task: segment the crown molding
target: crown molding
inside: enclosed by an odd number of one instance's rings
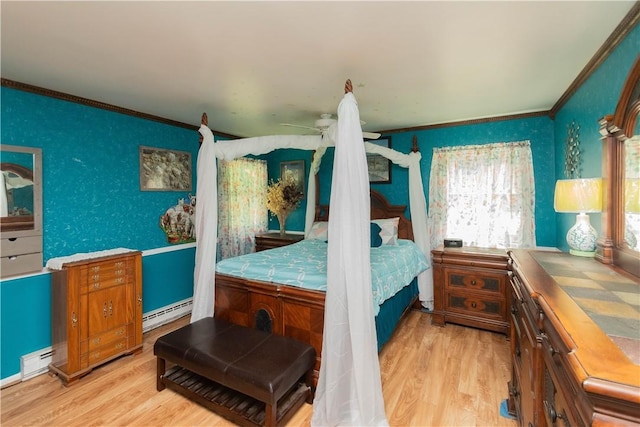
[[[553,119],[557,113],[575,93],[580,87],[608,57],[622,41],[640,21],[640,1],[636,1],[633,7],[611,34],[608,38],[567,89],[550,110],[550,117]]]
[[[197,131],[199,126],[192,125],[177,121],[133,110],[81,97],[66,93],[40,87],[3,78],[0,81],[1,86],[45,96],[96,108],[127,115],[142,119],[149,120],[173,126],[187,129]],[[232,139],[238,138],[237,136],[212,130],[214,134]]]
[[[517,119],[530,118],[544,116],[549,116],[549,110],[534,112],[513,114],[466,120],[425,125],[421,126],[383,130],[377,130],[376,132],[385,135],[396,133],[417,131],[439,129],[437,128],[457,127],[467,125],[474,125],[486,123]]]

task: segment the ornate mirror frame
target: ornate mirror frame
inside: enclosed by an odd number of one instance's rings
[[[596,259],[606,264],[612,264],[631,274],[640,277],[640,252],[633,250],[625,244],[624,187],[625,178],[624,145],[626,140],[634,136],[634,131],[640,110],[640,56],[638,56],[631,70],[623,87],[614,115],[608,115],[600,120],[600,132],[603,137],[603,178],[605,195],[603,199],[605,204],[603,208],[601,234],[598,244]]]

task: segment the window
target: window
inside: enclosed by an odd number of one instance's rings
[[[429,199],[429,213],[432,248],[442,244],[444,238],[461,238],[466,246],[474,246],[492,248],[526,248],[535,246],[535,191],[531,151],[529,141],[520,142],[441,148],[434,149],[430,178]]]
[[[218,246],[217,255],[218,260],[253,252],[255,247],[255,234],[266,231],[267,225],[266,191],[267,185],[267,166],[265,161],[245,158],[239,158],[232,161],[220,161],[218,169]]]

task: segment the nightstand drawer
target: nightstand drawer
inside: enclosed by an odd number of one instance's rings
[[[505,306],[505,301],[501,299],[490,298],[479,294],[462,294],[450,293],[447,295],[446,308],[447,311],[456,312],[478,317],[493,318],[497,320],[504,320]]]
[[[459,269],[448,269],[445,274],[445,285],[450,291],[461,290],[469,290],[486,292],[501,295],[505,295],[505,290],[507,274],[498,274],[473,270],[474,271]]]
[[[481,328],[510,335],[510,326],[507,306],[511,304],[511,291],[508,278],[508,256],[505,250],[464,247],[460,248],[440,248],[432,250],[434,286],[434,310],[432,314],[432,323],[441,326],[448,322]]]

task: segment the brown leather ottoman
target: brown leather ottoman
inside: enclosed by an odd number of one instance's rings
[[[313,398],[312,373],[316,358],[315,349],[308,344],[289,338],[237,325],[215,318],[204,318],[161,337],[154,343],[154,353],[157,357],[157,388],[159,392],[167,387],[201,404],[240,425],[255,426],[274,426],[285,423],[306,400],[310,403]],[[165,361],[175,366],[167,371]]]

